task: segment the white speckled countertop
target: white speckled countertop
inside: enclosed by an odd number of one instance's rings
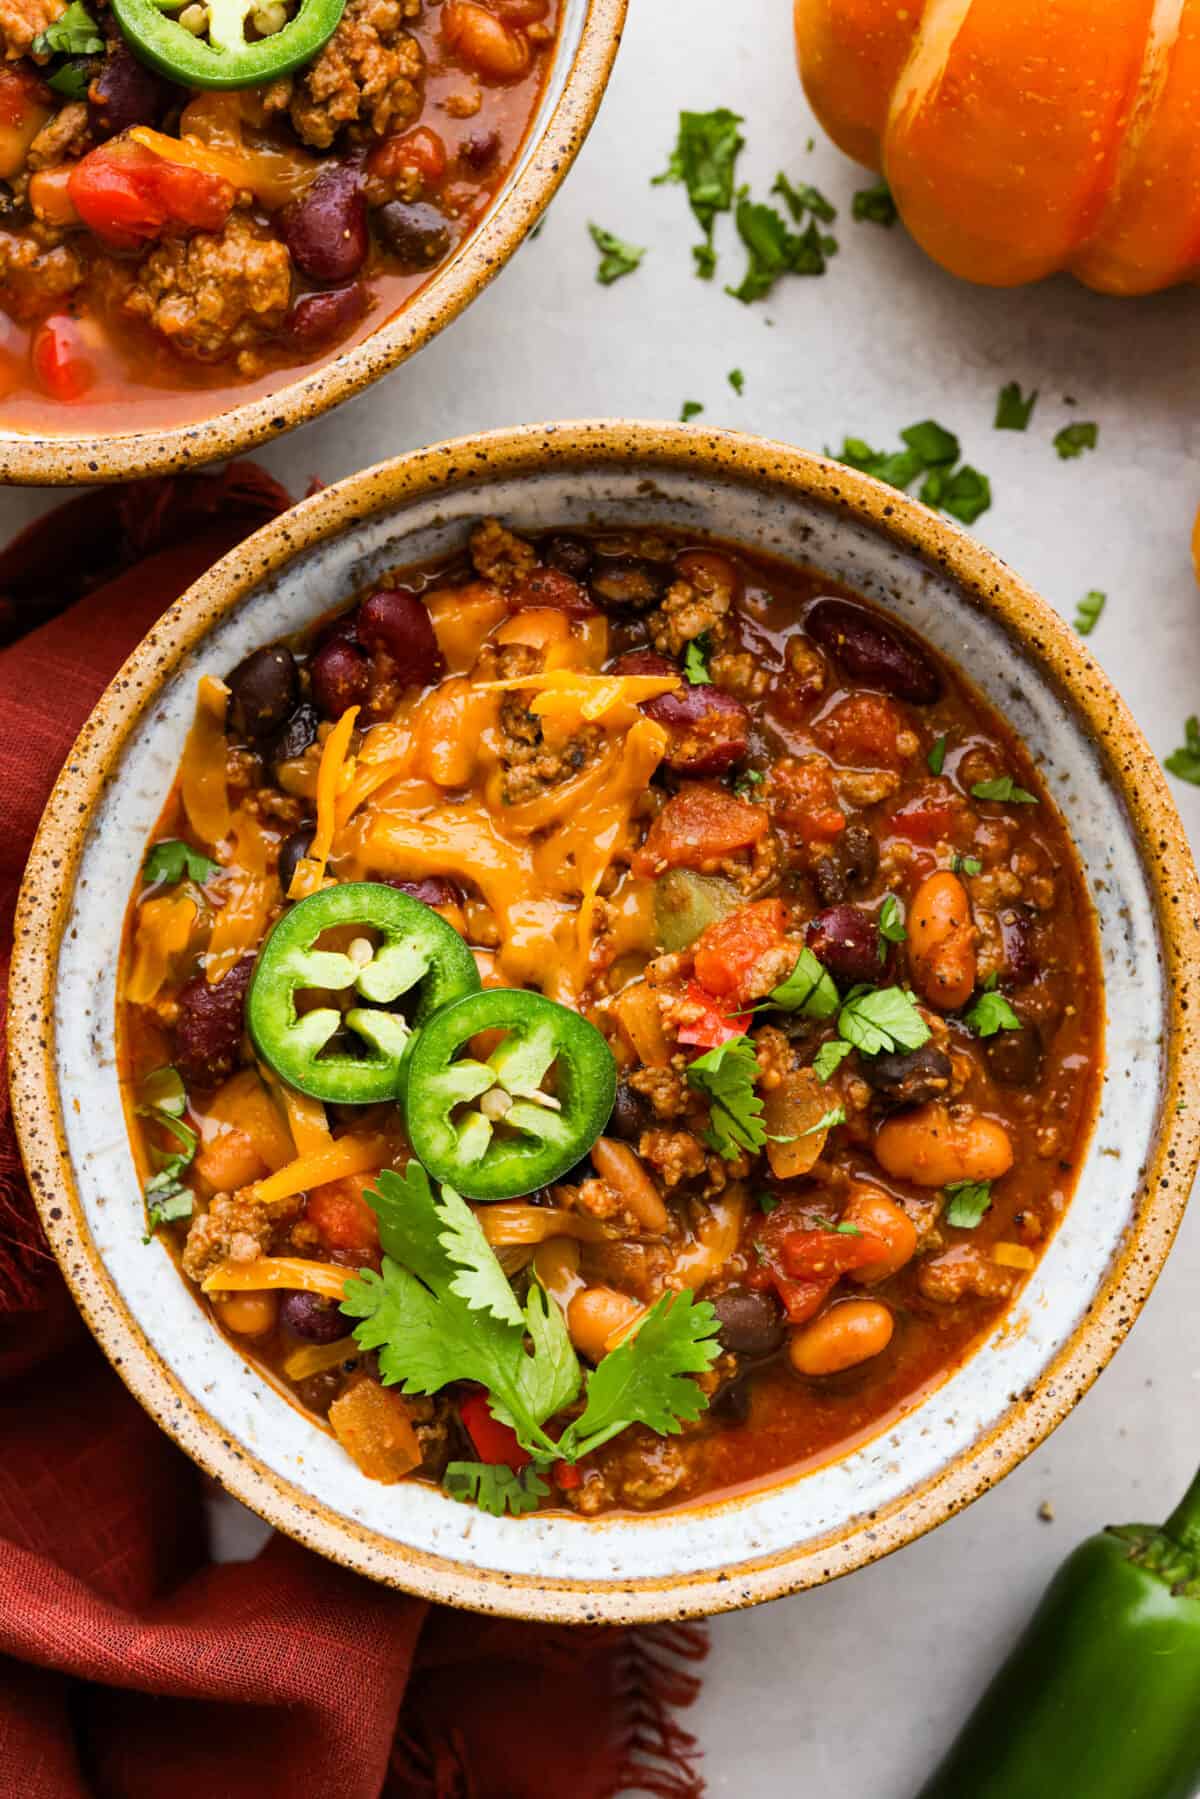
[[[820,449],[852,434],[894,448],[899,428],[931,415],[960,434],[965,457],[992,476],[995,503],[975,529],[1068,616],[1086,589],[1106,589],[1109,605],[1091,642],[1161,756],[1180,742],[1185,714],[1200,707],[1200,601],[1188,559],[1191,519],[1200,496],[1200,430],[1191,396],[1200,385],[1199,301],[1188,290],[1139,302],[1103,300],[1064,280],[1014,294],[968,289],[931,266],[901,232],[850,222],[849,196],[866,178],[817,137],[794,74],[787,0],[731,8],[727,0],[632,0],[628,33],[597,127],[542,230],[469,313],[416,360],[356,402],[266,451],[261,459],[296,492],[417,444],[490,426],[575,415],[676,416],[684,398],[705,403],[705,418]],[[1077,1539],[1105,1522],[1165,1515],[1200,1457],[1200,1347],[1193,1326],[1200,1265],[1200,1213],[1192,1212],[1157,1290],[1125,1348],[1065,1425],[993,1493],[919,1543],[830,1587],[716,1622],[699,1727],[712,1794],[797,1799],[907,1799],[1024,1618],[1055,1564]],[[677,110],[723,105],[746,115],[742,174],[762,196],[779,169],[818,185],[844,210],[835,229],[842,248],[823,279],[787,279],[769,301],[745,309],[721,290],[744,266],[729,220],[721,222],[719,280],[703,285],[690,272],[694,228],[681,188],[649,186],[673,142]],[[639,273],[607,289],[595,285],[589,219],[650,248]],[[1025,435],[992,430],[996,390],[1010,378],[1042,394]],[[1099,449],[1071,463],[1055,457],[1052,434],[1072,418],[1099,422]],[[0,491],[0,537],[6,537],[51,497]],[[1200,791],[1174,783],[1187,827],[1200,832]],[[231,1516],[222,1523],[231,1547],[248,1536]],[[743,398],[725,380],[734,366],[746,373]]]

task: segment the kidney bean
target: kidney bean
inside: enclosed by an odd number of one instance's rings
[[[942,690],[941,678],[922,648],[896,627],[861,608],[838,598],[819,598],[809,610],[804,621],[806,633],[830,652],[850,676],[914,704],[929,704],[937,700]]]
[[[286,897],[299,862],[309,854],[312,841],[312,827],[305,825],[287,837],[280,848],[277,869],[279,883]]]
[[[179,1010],[174,1032],[174,1062],[187,1086],[212,1088],[230,1076],[239,1064],[244,1025],[245,997],[255,960],[253,956],[243,957],[220,981],[210,984],[203,972],[187,983],[178,996]]]
[[[443,877],[431,876],[415,881],[404,881],[397,879],[388,879],[383,883],[405,893],[431,907],[461,906],[463,897],[461,891],[452,881]]]
[[[293,710],[297,688],[297,672],[295,658],[283,645],[260,648],[243,660],[227,679],[231,697],[231,713],[235,728],[245,736],[254,739],[266,738],[279,731]]]
[[[294,263],[303,273],[318,281],[345,282],[357,273],[366,259],[369,243],[366,203],[357,170],[344,163],[328,163],[304,195],[284,208],[279,217],[280,232]]]
[[[883,971],[880,949],[881,941],[876,920],[856,906],[844,904],[831,907],[813,917],[806,926],[806,944],[837,981],[844,985],[878,982]]]
[[[457,54],[468,68],[488,82],[505,82],[521,79],[529,68],[531,57],[529,43],[522,33],[512,30],[489,9],[473,0],[447,0],[441,14],[441,32],[446,45]]]
[[[723,773],[747,755],[750,723],[748,709],[740,700],[711,685],[693,685],[685,682],[678,690],[640,703],[642,713],[667,729],[670,738],[664,760],[672,771],[694,775]],[[613,667],[617,674],[679,676],[678,666],[652,651],[632,651],[620,657]]]
[[[670,567],[634,556],[596,554],[589,581],[592,594],[598,606],[605,610],[628,608],[637,611],[645,610],[656,604],[663,594],[670,578]]]
[[[347,643],[357,646],[359,642],[358,631],[358,620],[359,608],[356,606],[340,614],[321,628],[317,638],[317,648],[323,647],[328,643],[336,641]]]
[[[436,207],[424,202],[390,201],[375,212],[374,221],[377,233],[405,269],[411,272],[420,272],[432,267],[444,258],[451,246],[451,229],[448,220]]]
[[[286,1294],[281,1301],[279,1313],[280,1322],[296,1335],[310,1343],[328,1344],[349,1333],[349,1323],[332,1302],[316,1294],[294,1291]]]
[[[328,342],[345,334],[365,313],[368,297],[363,283],[355,281],[349,285],[301,296],[290,309],[283,322],[284,333],[304,346]]]
[[[999,915],[1004,957],[1004,977],[1006,986],[1024,987],[1035,979],[1039,971],[1037,958],[1033,945],[1034,916],[1028,908],[1019,906],[1006,909]]]
[[[952,1071],[949,1057],[930,1042],[915,1050],[861,1058],[860,1072],[886,1106],[894,1107],[918,1105],[948,1094]]]
[[[88,91],[89,129],[94,140],[102,141],[139,125],[155,126],[184,96],[179,88],[159,77],[135,57],[124,41],[118,38],[109,42],[104,60]]]
[[[782,1346],[786,1333],[782,1315],[777,1301],[767,1293],[735,1286],[727,1289],[713,1300],[712,1304],[720,1325],[719,1339],[723,1350],[748,1357],[769,1356]]]
[[[345,641],[334,639],[317,651],[310,666],[311,691],[318,710],[325,718],[336,719],[352,704],[361,703],[367,692],[369,681],[369,664],[362,650]]]
[[[541,546],[541,552],[544,562],[566,574],[579,583],[586,581],[593,565],[593,552],[590,544],[586,539],[566,533],[558,533],[545,540]]]
[[[1034,1087],[1040,1078],[1043,1056],[1040,1040],[1035,1027],[1024,1022],[1018,1030],[1002,1030],[984,1042],[984,1052],[989,1072],[1000,1085],[1008,1087]]]
[[[313,706],[305,702],[296,707],[282,729],[272,741],[268,749],[268,759],[272,765],[299,757],[317,740],[318,716]]]
[[[472,132],[463,139],[458,148],[459,158],[476,172],[481,172],[493,162],[499,150],[500,140],[498,132],[494,130]]]
[[[429,612],[418,596],[404,589],[383,589],[370,595],[359,607],[357,625],[359,642],[370,652],[386,651],[396,664],[400,677],[410,684],[425,685],[437,679],[444,669],[444,662]]]

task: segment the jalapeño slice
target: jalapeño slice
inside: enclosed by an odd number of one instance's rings
[[[298,902],[277,922],[259,953],[247,996],[247,1026],[259,1055],[283,1079],[305,1094],[332,1103],[367,1104],[397,1098],[414,1031],[439,1007],[479,988],[475,959],[457,932],[426,904],[381,883],[358,882],[329,887]],[[345,1010],[321,999],[303,1011],[297,1001],[306,992],[317,995],[349,994],[354,1002]],[[340,926],[343,949],[317,948],[321,936]],[[408,1017],[390,1007],[409,994],[416,998]],[[347,937],[346,926],[361,935]]]
[[[260,0],[203,0],[202,30],[197,34],[166,13],[179,10],[183,0],[112,0],[112,9],[123,36],[139,58],[177,83],[195,88],[237,89],[261,85],[311,60],[332,35],[342,15],[346,0],[301,0],[293,16],[271,33],[248,39],[245,29],[253,14],[261,10]]]
[[[588,1152],[608,1121],[615,1098],[617,1069],[602,1033],[575,1012],[532,991],[495,988],[467,995],[430,1017],[414,1043],[407,1069],[406,1123],[413,1151],[431,1174],[470,1199],[499,1200],[527,1194],[559,1178]],[[485,1061],[475,1058],[469,1048],[478,1033],[505,1033]]]

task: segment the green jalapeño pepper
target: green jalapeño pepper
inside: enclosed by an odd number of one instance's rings
[[[1032,1621],[919,1799],[1193,1799],[1200,1790],[1200,1473],[1166,1524],[1113,1527],[1083,1542],[1059,1569]]]
[[[521,989],[487,989],[458,1000],[428,1020],[413,1047],[407,1073],[406,1122],[412,1149],[429,1173],[471,1199],[498,1200],[527,1194],[559,1178],[587,1153],[607,1123],[615,1099],[616,1073],[613,1057],[602,1034],[578,1014],[540,995]],[[470,1040],[481,1033],[503,1031],[504,1036],[484,1062],[469,1055]]]
[[[195,0],[183,10],[196,18],[197,32],[166,14],[178,10],[184,0],[112,0],[112,9],[124,38],[139,58],[177,83],[197,88],[238,89],[263,84],[311,60],[332,35],[344,10],[345,0],[300,0],[292,18],[286,19],[283,4],[268,5],[262,0]],[[283,21],[277,29],[248,39],[245,27],[272,23],[276,16]]]
[[[427,905],[384,884],[361,882],[329,887],[298,902],[277,922],[258,955],[247,995],[247,1025],[258,1053],[275,1072],[299,1091],[328,1102],[366,1104],[397,1098],[414,1030],[439,1007],[479,988],[475,959],[458,933]],[[318,948],[319,938],[338,927],[344,948]],[[354,1003],[345,1011],[321,999],[332,993],[354,995]],[[402,996],[416,998],[410,1018],[391,1008]],[[302,1010],[297,1001],[307,991],[317,1002]]]

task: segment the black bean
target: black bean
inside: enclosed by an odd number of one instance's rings
[[[645,1100],[628,1082],[620,1081],[617,1086],[615,1102],[606,1130],[608,1134],[634,1145],[651,1122],[649,1109]]]
[[[670,567],[630,555],[610,556],[597,555],[589,578],[590,589],[597,604],[603,609],[622,608],[644,610],[656,604],[663,594],[670,578]]]
[[[297,690],[297,667],[292,653],[282,645],[257,649],[234,669],[228,680],[231,696],[231,712],[233,725],[243,736],[257,740],[269,737],[278,732],[293,711]]]
[[[487,168],[494,160],[499,150],[500,140],[498,132],[494,130],[478,130],[467,135],[458,146],[458,155],[469,167],[478,172]]]
[[[835,980],[844,985],[879,982],[884,959],[880,956],[881,940],[877,921],[867,913],[854,905],[839,904],[820,912],[809,921],[806,930],[806,944]]]
[[[722,1348],[732,1353],[749,1357],[768,1356],[780,1348],[787,1334],[779,1304],[771,1295],[748,1288],[732,1286],[716,1297],[711,1303],[720,1325],[719,1338]]]
[[[833,906],[845,900],[850,891],[868,885],[878,870],[879,850],[875,837],[867,827],[860,824],[849,824],[833,849],[813,863],[810,877],[824,906]]]
[[[985,1041],[984,1052],[989,1072],[1001,1086],[1026,1088],[1034,1087],[1040,1079],[1043,1054],[1038,1032],[1031,1024],[1023,1023],[1019,1029],[1001,1031]]]
[[[586,539],[566,533],[558,533],[547,539],[541,547],[543,561],[580,582],[586,581],[591,570],[593,559],[591,546]]]
[[[390,201],[374,213],[375,229],[386,246],[406,270],[418,272],[432,267],[445,257],[451,246],[451,229],[448,221],[438,209],[428,203]]]
[[[860,1057],[860,1072],[887,1107],[915,1106],[945,1096],[949,1089],[952,1071],[948,1056],[930,1042],[912,1051]]]
[[[294,1290],[282,1298],[279,1313],[280,1322],[296,1335],[310,1343],[328,1344],[349,1333],[349,1324],[336,1305],[316,1294]]]
[[[304,701],[294,710],[281,730],[272,741],[268,750],[268,758],[273,765],[299,757],[316,741],[319,722],[315,707]]]
[[[710,1413],[728,1423],[742,1426],[749,1421],[751,1410],[751,1381],[749,1376],[740,1376],[724,1383],[715,1394],[710,1403]]]
[[[304,826],[291,834],[281,845],[278,860],[278,879],[285,897],[288,892],[299,861],[308,856],[311,847],[313,826]]]
[[[864,608],[836,598],[819,598],[808,611],[803,624],[808,634],[831,653],[846,672],[854,678],[914,704],[929,704],[937,700],[942,690],[940,675],[922,648],[899,629]]]

